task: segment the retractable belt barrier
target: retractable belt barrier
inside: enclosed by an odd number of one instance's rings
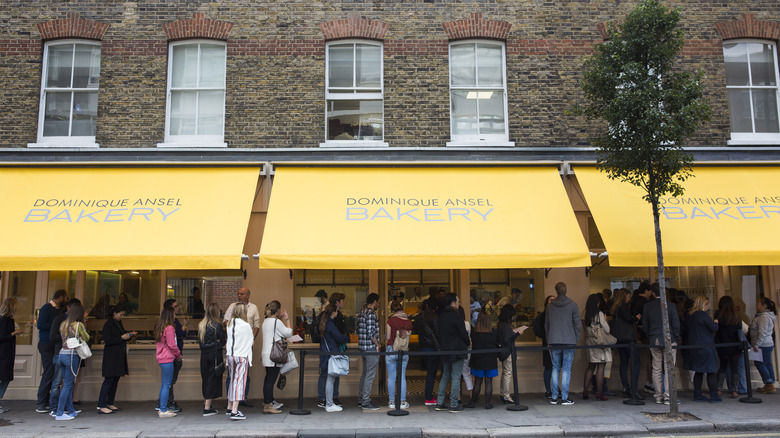
[[[559,350],[580,350],[614,348],[630,348],[630,362],[635,360],[637,348],[656,349],[664,349],[665,345],[638,344],[634,342],[620,344],[579,345],[517,346],[513,344],[507,347],[490,349],[442,351],[404,351],[382,352],[356,351],[333,352],[314,350],[299,350],[301,358],[299,364],[298,406],[296,410],[289,411],[291,415],[308,415],[312,412],[303,408],[303,390],[305,359],[306,355],[328,356],[335,355],[358,356],[397,356],[398,364],[402,363],[403,356],[432,356],[482,354],[505,352],[509,350],[511,358],[514,403],[507,406],[508,411],[526,411],[528,407],[520,404],[517,376],[517,352],[533,352]],[[672,349],[679,350],[704,348],[742,347],[746,372],[749,368],[748,352],[750,347],[747,341],[729,343],[684,345],[672,345]],[[391,416],[404,416],[410,413],[406,410],[401,409],[401,371],[396,373],[395,409],[390,410],[386,413]],[[754,398],[751,385],[747,385],[748,397],[741,398],[739,402],[750,403],[761,403],[762,399]],[[632,399],[624,400],[624,404],[635,405],[644,405],[643,401],[637,399],[635,391],[632,391]],[[636,382],[632,382],[632,386],[636,386]]]

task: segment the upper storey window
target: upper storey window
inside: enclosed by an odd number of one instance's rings
[[[225,147],[224,138],[226,73],[226,44],[216,41],[186,41],[170,43],[169,52],[168,82],[165,141],[161,146],[186,147]]]
[[[778,119],[778,72],[777,49],[774,43],[766,41],[730,41],[724,44],[724,56],[727,87],[731,120],[731,140],[728,144],[780,144],[780,123]]]
[[[465,146],[482,144],[500,146],[513,146],[508,138],[505,48],[504,43],[489,41],[468,41],[464,42],[451,42],[450,47],[450,67],[451,141],[448,146]]]
[[[322,146],[345,146],[366,145],[387,146],[383,141],[384,137],[383,108],[383,49],[381,44],[367,41],[339,41],[327,44],[326,55],[326,141]]]
[[[38,143],[29,146],[56,146],[97,147],[95,140],[100,72],[101,47],[99,42],[75,40],[59,40],[46,43],[44,49],[41,100],[38,129]]]

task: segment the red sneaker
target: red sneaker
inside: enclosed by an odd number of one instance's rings
[[[437,405],[437,399],[433,398],[435,399],[425,400],[425,405],[428,406],[433,406]]]

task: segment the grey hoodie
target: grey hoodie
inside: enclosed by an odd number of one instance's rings
[[[547,307],[545,322],[545,329],[547,336],[547,341],[548,345],[561,344],[576,345],[580,339],[581,331],[581,324],[579,312],[577,304],[565,295],[559,295],[558,297],[550,301]]]
[[[749,331],[751,342],[754,347],[771,347],[775,345],[772,339],[772,333],[774,329],[774,322],[777,316],[773,313],[765,310],[764,312],[758,313],[751,323]]]

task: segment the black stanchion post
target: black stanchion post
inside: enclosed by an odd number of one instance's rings
[[[513,388],[514,404],[508,405],[506,409],[509,411],[524,411],[528,410],[528,407],[519,403],[519,393],[517,377],[517,368],[516,370],[517,355],[516,348],[513,341],[511,348],[511,353],[510,357],[512,362],[511,363],[513,383]]]
[[[645,405],[644,401],[637,399],[638,383],[634,374],[633,370],[636,366],[635,364],[638,357],[636,349],[636,342],[632,340],[629,346],[630,370],[631,374],[629,382],[630,386],[629,390],[631,391],[631,399],[627,399],[623,401],[623,404],[636,406]]]
[[[746,340],[742,342],[742,343],[746,385],[747,393],[747,397],[740,398],[739,401],[745,403],[755,404],[762,403],[762,399],[753,397],[753,393],[751,381],[750,377],[749,358],[748,353],[750,346]],[[738,387],[738,382],[734,382],[735,387]]]
[[[311,411],[303,409],[303,394],[304,374],[304,370],[306,354],[306,350],[300,350],[299,376],[298,399],[298,405],[296,410],[291,410],[289,413],[292,415],[307,415],[311,414]]]
[[[387,411],[387,415],[392,416],[404,416],[409,414],[409,412],[405,410],[401,409],[401,376],[403,369],[402,365],[403,357],[403,351],[396,351],[396,365],[395,394],[394,401],[395,409]]]

